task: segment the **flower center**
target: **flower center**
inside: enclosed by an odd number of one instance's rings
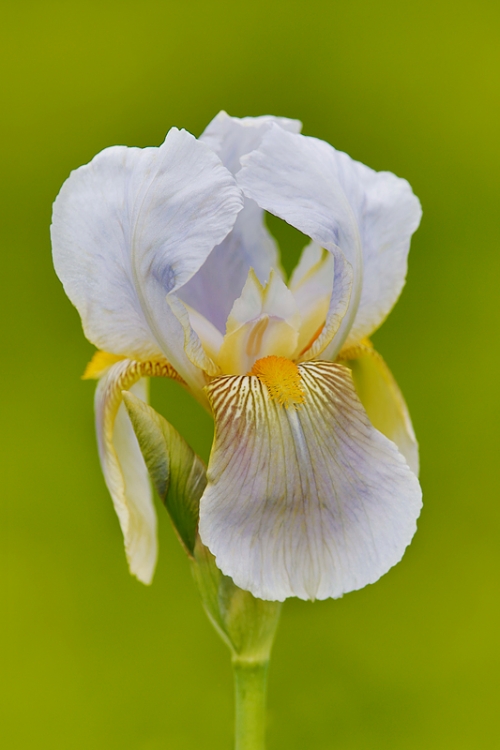
[[[305,399],[301,381],[301,376],[297,365],[289,359],[280,356],[270,355],[257,360],[248,374],[258,377],[261,382],[266,386],[272,399],[285,407],[296,406],[303,403]]]

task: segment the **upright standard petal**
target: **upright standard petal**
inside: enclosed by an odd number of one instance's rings
[[[228,115],[225,111],[221,111],[209,124],[200,137],[221,159],[224,165],[235,175],[241,168],[240,158],[256,149],[260,144],[264,135],[273,124],[286,131],[293,133],[300,133],[303,124],[298,120],[288,118],[269,115],[239,118]]]
[[[208,389],[216,424],[215,440],[208,469],[208,484],[200,506],[200,537],[216,557],[220,569],[240,587],[263,599],[282,600],[293,595],[307,600],[337,597],[375,581],[400,560],[414,533],[421,506],[421,492],[418,482],[394,444],[372,426],[356,395],[349,370],[341,365],[321,362],[298,365],[302,396],[298,392],[288,409],[273,396],[264,379],[256,376],[225,377],[214,380]]]
[[[243,169],[237,174],[237,181],[246,196],[256,201],[260,206],[283,219],[307,235],[319,245],[336,255],[339,267],[346,262],[352,267],[351,287],[341,302],[345,305],[340,326],[331,324],[331,318],[338,318],[340,304],[330,305],[325,334],[321,343],[321,348],[338,353],[348,333],[356,313],[361,292],[363,271],[360,239],[356,220],[349,202],[337,177],[334,149],[323,141],[285,132],[274,124],[266,134],[257,150],[242,158]],[[341,278],[347,279],[344,271]]]
[[[243,210],[239,214],[233,229],[220,245],[215,248],[201,268],[182,290],[180,295],[185,302],[202,314],[223,333],[225,329],[225,323],[236,298],[240,295],[250,269],[253,268],[260,282],[264,283],[268,280],[271,268],[279,270],[279,255],[276,243],[264,224],[263,210],[252,200],[246,198]],[[270,116],[235,118],[222,111],[208,126],[199,139],[205,143],[219,156],[225,166],[234,174],[241,169],[240,157],[256,149],[265,134],[273,124],[289,132],[299,132],[302,124],[298,121]]]
[[[387,172],[376,172],[322,141],[294,135],[297,154],[284,144],[293,140],[274,129],[265,136],[256,154],[242,159],[249,167],[238,175],[238,180],[247,195],[254,198],[258,203],[316,239],[318,230],[329,216],[337,218],[337,207],[331,199],[331,185],[340,190],[348,203],[358,229],[362,248],[363,277],[355,318],[350,322],[349,343],[355,343],[372,333],[383,321],[395,303],[404,285],[411,236],[418,226],[421,218],[420,204],[407,181]],[[267,162],[269,171],[278,171],[274,181],[266,179],[263,165]],[[313,197],[315,184],[318,191],[315,207]],[[355,297],[350,305],[353,311],[358,298]],[[287,179],[288,187],[281,184],[283,178]],[[285,166],[288,160],[288,175]],[[273,186],[277,194],[271,193]],[[299,146],[304,158],[299,154]],[[346,258],[352,262],[347,252]]]
[[[346,153],[335,151],[336,175],[346,194],[358,224],[363,249],[363,285],[359,307],[346,343],[352,344],[369,335],[380,326],[396,302],[404,285],[407,271],[407,260],[411,237],[419,225],[422,213],[419,200],[413,193],[409,183],[389,172],[377,172],[363,164],[352,159]]]
[[[366,341],[343,350],[339,356],[339,361],[346,364],[350,367],[357,393],[373,426],[395,443],[417,477],[419,472],[419,462],[418,445],[407,406],[403,396],[389,368],[379,353],[375,351],[370,342]]]
[[[184,353],[182,328],[166,302],[166,295],[177,291],[201,266],[211,251],[229,232],[242,205],[241,195],[231,175],[211,149],[184,131],[172,129],[161,147],[144,149],[115,147],[104,150],[87,165],[75,171],[65,183],[54,205],[52,236],[55,267],[68,295],[79,311],[87,337],[101,349],[139,359],[145,359],[163,354],[195,389],[203,385],[203,379]]]
[[[142,400],[147,401],[147,376],[151,375],[178,378],[177,373],[165,362],[137,362],[125,359],[111,365],[100,378],[95,395],[96,430],[101,464],[107,487],[111,495],[124,537],[125,549],[131,573],[144,583],[149,584],[152,579],[157,557],[156,518],[147,470],[130,421],[122,401],[122,391],[131,389]]]

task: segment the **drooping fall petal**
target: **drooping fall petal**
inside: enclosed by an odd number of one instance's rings
[[[257,376],[225,377],[217,379],[207,388],[216,424],[215,439],[208,469],[208,486],[202,498],[200,510],[200,536],[215,556],[219,567],[241,587],[264,599],[279,600],[292,596],[308,599],[336,597],[375,581],[400,560],[415,531],[421,504],[420,484],[393,443],[372,426],[356,394],[348,368],[325,362],[311,362],[297,366],[303,397],[287,408],[271,395],[266,384]]]
[[[144,583],[149,584],[153,576],[157,555],[156,519],[147,470],[129,418],[122,402],[122,390],[130,390],[143,401],[147,400],[148,375],[178,378],[174,370],[165,362],[138,362],[125,359],[110,366],[98,381],[95,397],[96,428],[100,460],[106,484],[111,495],[124,537],[125,549],[131,573]]]
[[[407,461],[413,472],[418,476],[419,466],[418,444],[416,439],[407,405],[395,379],[381,355],[368,343],[364,343],[349,348],[340,353],[339,360],[350,367],[357,393],[373,425],[387,437],[394,442]]]

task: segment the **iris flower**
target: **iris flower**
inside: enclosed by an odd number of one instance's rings
[[[86,336],[98,349],[85,374],[98,380],[95,403],[98,444],[104,476],[122,528],[130,571],[145,583],[151,582],[157,558],[156,517],[146,468],[121,397],[129,389],[146,401],[149,376],[174,377],[214,416],[215,433],[200,510],[199,535],[225,574],[260,599],[279,600],[292,596],[308,599],[335,597],[373,582],[400,560],[415,531],[421,506],[417,446],[406,404],[391,373],[368,339],[394,306],[404,284],[410,239],[420,220],[421,208],[408,183],[388,172],[376,172],[320,140],[300,135],[298,121],[271,117],[237,119],[220,112],[199,139],[174,127],[159,148],[109,147],[69,176],[55,202],[52,227],[54,263],[66,292],[80,314]],[[265,227],[264,210],[278,216],[310,238],[288,283],[284,277],[275,241]]]

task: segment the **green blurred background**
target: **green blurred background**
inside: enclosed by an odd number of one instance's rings
[[[109,144],[158,145],[173,124],[199,134],[220,108],[238,116],[270,113],[303,119],[305,133],[323,138],[376,169],[388,169],[408,179],[422,202],[425,216],[411,248],[409,280],[402,298],[375,340],[404,390],[420,442],[425,506],[416,538],[401,563],[375,585],[338,600],[312,604],[291,600],[286,605],[270,674],[269,750],[487,749],[500,747],[499,707],[500,631],[500,509],[498,484],[499,280],[499,4],[488,0],[403,3],[399,0],[206,2],[32,2],[2,3],[0,34],[3,174],[1,183],[2,305],[2,567],[7,602],[0,704],[3,747],[13,750],[162,750],[230,750],[232,739],[232,686],[228,655],[202,612],[185,558],[160,507],[160,561],[153,585],[147,589],[128,575],[118,523],[100,473],[93,430],[93,384],[78,379],[93,349],[82,336],[79,319],[52,270],[49,239],[51,204],[67,174]],[[209,456],[211,421],[174,383],[153,382],[153,402],[203,456]],[[288,269],[298,255],[298,237],[275,223]]]

